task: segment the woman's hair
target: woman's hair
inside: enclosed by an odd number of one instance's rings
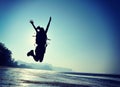
[[[37,31],[44,32],[44,28],[39,26],[37,27]]]
[[[44,28],[42,26],[40,29],[40,32],[44,32]]]
[[[38,26],[37,29],[40,29],[42,27]]]

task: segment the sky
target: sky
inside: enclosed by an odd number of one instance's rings
[[[50,15],[52,18],[51,23],[47,34],[51,41],[48,41],[49,45],[47,47],[45,55],[43,62],[44,63],[52,64],[54,66],[69,68],[77,72],[81,72],[104,73],[111,73],[120,74],[119,62],[120,54],[119,55],[120,49],[119,50],[120,46],[119,47],[120,41],[119,39],[120,35],[120,30],[119,26],[120,26],[119,21],[120,9],[119,2],[116,0],[109,0],[111,1],[105,0],[0,0],[0,20],[1,18],[0,25],[0,42],[4,43],[12,52],[12,56],[15,60],[19,60],[30,63],[37,63],[31,58],[33,57],[27,57],[26,53],[32,49],[35,49],[35,37],[31,36],[35,35],[35,31],[32,26],[28,21],[33,20],[36,26],[40,25],[41,26],[45,28],[46,28]]]

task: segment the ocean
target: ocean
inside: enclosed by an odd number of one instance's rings
[[[120,77],[119,75],[115,75],[99,74],[82,73],[70,72],[60,72],[52,71],[42,70],[30,69],[16,68],[0,67],[0,87],[120,87]]]

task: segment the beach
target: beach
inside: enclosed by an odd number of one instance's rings
[[[75,73],[68,73],[52,71],[42,70],[30,69],[16,68],[0,67],[0,87],[119,87],[120,83],[120,79],[119,77],[109,76],[111,77],[107,76],[100,76],[96,75],[98,76],[92,75],[86,75]]]

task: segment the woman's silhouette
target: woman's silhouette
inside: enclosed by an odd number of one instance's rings
[[[47,45],[46,40],[47,42],[47,34],[49,26],[51,21],[51,16],[48,23],[48,24],[46,28],[46,30],[43,30],[45,29],[39,26],[36,28],[33,21],[31,20],[30,22],[34,28],[36,32],[36,43],[37,45],[35,51],[35,55],[33,50],[32,50],[27,53],[27,56],[32,56],[33,57],[35,61],[39,61],[42,62],[44,57],[44,54],[46,50]]]

